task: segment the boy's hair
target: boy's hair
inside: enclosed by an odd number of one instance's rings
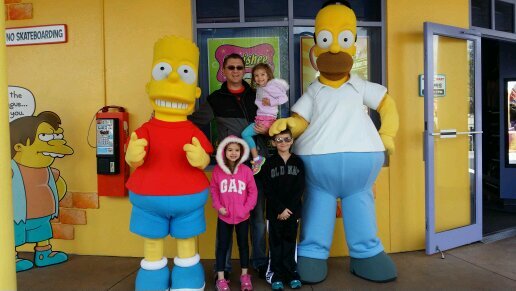
[[[291,138],[292,136],[292,134],[289,128],[286,129],[276,134],[272,137],[273,139],[277,137],[279,135],[284,134],[288,134]]]
[[[231,59],[238,59],[242,61],[242,63],[244,66],[245,68],[245,62],[243,58],[240,54],[234,53],[232,53],[224,57],[223,63],[223,67],[224,69],[226,65],[228,60]]]
[[[244,152],[244,148],[242,144],[237,142],[229,142],[225,147],[223,151],[223,156],[224,164],[228,167],[232,174],[234,171],[236,167],[242,158]],[[230,165],[229,161],[226,156],[226,151],[229,146],[233,144],[237,144],[239,147],[240,151],[240,155],[238,159],[234,162],[234,165]]]
[[[265,63],[257,63],[252,69],[251,74],[252,78],[251,79],[251,83],[252,87],[256,88],[257,85],[254,79],[254,75],[255,71],[259,69],[263,69],[266,73],[268,77],[268,81],[274,79],[273,71],[269,65]]]

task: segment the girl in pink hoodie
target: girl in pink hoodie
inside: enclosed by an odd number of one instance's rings
[[[242,274],[240,278],[241,287],[241,291],[252,291],[251,277],[248,273],[249,259],[249,246],[248,239],[250,211],[255,207],[257,200],[257,190],[252,171],[249,167],[242,163],[249,158],[249,148],[245,141],[235,136],[229,136],[220,143],[217,150],[216,157],[218,165],[214,168],[210,185],[213,206],[218,212],[217,232],[216,267],[218,279],[216,282],[216,289],[225,291],[229,290],[228,282],[224,278],[224,271],[226,256],[232,236],[233,228],[235,228],[239,251]]]

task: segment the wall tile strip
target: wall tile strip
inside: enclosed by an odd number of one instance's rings
[[[99,207],[99,198],[97,193],[90,193],[75,192],[73,195],[72,199],[73,203],[73,208],[88,209],[98,209]]]
[[[72,225],[57,223],[53,223],[52,225],[53,237],[54,239],[73,240],[74,238],[74,226]]]
[[[33,7],[32,3],[14,3],[16,4],[12,4],[6,5],[7,17],[8,15],[8,20],[17,20],[32,19],[33,17]]]
[[[84,192],[68,192],[59,203],[59,217],[54,219],[51,221],[53,232],[53,238],[55,239],[74,240],[74,225],[87,225],[87,218],[86,209],[99,209],[99,198],[98,193]]]
[[[68,191],[62,199],[61,199],[59,203],[59,207],[73,208],[73,202],[72,198],[74,194],[75,193],[69,192]]]
[[[21,0],[4,0],[4,4],[9,4],[20,3],[23,1]]]
[[[86,225],[87,221],[86,220],[86,214],[85,210],[69,208],[62,208],[61,210],[60,208],[59,218],[61,223],[65,224],[80,225]]]

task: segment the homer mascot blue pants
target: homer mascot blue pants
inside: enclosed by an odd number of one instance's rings
[[[369,258],[383,252],[384,248],[376,234],[377,230],[375,215],[374,199],[372,191],[373,184],[384,162],[384,152],[357,153],[347,152],[321,155],[308,155],[300,156],[305,164],[306,174],[306,189],[302,217],[302,229],[297,253],[300,257],[324,260],[328,258],[333,237],[333,233],[336,217],[336,208],[337,198],[341,198],[344,228],[350,255],[353,259]]]

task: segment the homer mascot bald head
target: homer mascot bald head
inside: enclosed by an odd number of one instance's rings
[[[328,1],[318,13],[315,22],[315,43],[314,53],[317,58],[317,65],[320,75],[309,87],[292,108],[292,116],[288,118],[278,119],[269,130],[270,135],[277,134],[288,127],[297,139],[293,151],[304,161],[306,174],[306,188],[301,225],[300,242],[298,246],[298,263],[297,268],[302,281],[309,283],[319,283],[327,277],[327,261],[333,237],[336,213],[337,199],[341,201],[343,221],[347,244],[350,254],[350,270],[354,275],[375,282],[388,282],[396,279],[397,275],[396,267],[390,257],[384,252],[384,248],[377,234],[374,200],[372,187],[384,162],[384,151],[390,154],[394,153],[394,138],[398,129],[398,116],[394,100],[387,94],[387,90],[384,86],[363,80],[358,76],[350,73],[356,51],[356,40],[357,36],[356,17],[347,1]],[[363,110],[364,105],[379,112],[381,119],[381,128],[377,130],[370,118]],[[331,270],[337,272],[342,270]]]

